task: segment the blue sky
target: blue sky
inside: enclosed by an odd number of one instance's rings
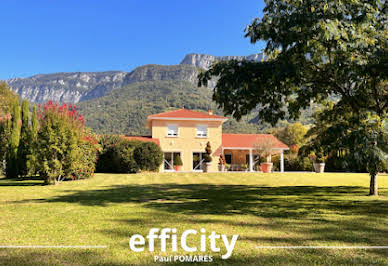
[[[248,39],[243,37],[245,26],[249,24],[253,18],[261,16],[265,1],[243,0],[141,0],[38,0],[1,0],[0,12],[0,79],[31,76],[40,73],[118,70],[129,71],[142,64],[178,64],[186,54],[194,52],[216,55],[246,55],[259,52],[263,46],[262,42],[253,46]]]

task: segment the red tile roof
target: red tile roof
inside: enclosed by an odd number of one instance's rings
[[[262,143],[266,141],[270,141],[273,145],[275,149],[288,149],[289,147],[274,136],[270,134],[222,134],[222,144],[223,148],[254,148],[255,145]]]
[[[208,120],[206,119],[215,120],[225,120],[228,118],[221,116],[219,116],[203,112],[194,111],[182,108],[177,110],[161,113],[148,116],[148,119],[161,119],[165,118],[167,119],[171,118],[176,119],[176,118],[189,119],[203,119]]]
[[[128,140],[136,140],[140,141],[153,142],[158,145],[160,145],[159,139],[153,138],[149,136],[120,136]]]

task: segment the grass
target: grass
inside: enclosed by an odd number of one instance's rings
[[[215,264],[236,265],[345,265],[363,264],[388,265],[388,250],[342,249],[291,250],[279,249],[256,249],[257,246],[306,245],[352,246],[376,245],[388,245],[388,175],[379,175],[380,197],[367,197],[369,178],[367,174],[303,174],[299,173],[269,174],[197,174],[193,173],[171,174],[146,174],[133,175],[96,174],[93,179],[62,183],[56,186],[43,186],[40,180],[19,181],[0,179],[0,245],[108,245],[107,249],[0,249],[0,265],[56,265],[60,264],[79,265],[153,265],[153,255],[170,255],[174,253],[147,252],[137,253],[130,251],[128,244],[130,236],[137,233],[145,236],[152,227],[164,227],[177,228],[178,233],[188,229],[204,229],[228,235],[238,234],[239,238],[231,258],[222,261],[219,253],[204,252],[213,255]],[[191,240],[199,246],[199,240],[192,236]],[[181,248],[179,254],[184,254]]]

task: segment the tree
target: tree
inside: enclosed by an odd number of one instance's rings
[[[8,86],[4,82],[0,82],[0,167],[0,173],[5,167],[5,161],[9,159],[8,154],[10,148],[11,124],[12,112],[14,106],[18,101],[18,96],[11,91]]]
[[[19,144],[17,157],[18,163],[18,176],[22,177],[27,176],[28,172],[27,163],[27,159],[31,152],[31,129],[29,123],[29,104],[27,100],[22,101],[21,114],[21,125],[20,142]]]
[[[32,113],[31,124],[30,134],[29,151],[27,158],[27,162],[26,162],[29,176],[30,175],[36,175],[37,171],[38,163],[37,159],[38,153],[38,126],[37,109],[36,105],[34,105]]]
[[[6,170],[6,177],[9,178],[17,178],[18,176],[18,151],[20,139],[20,128],[21,124],[20,119],[20,109],[19,104],[18,102],[14,102],[11,121],[10,140],[9,144],[9,148],[7,153]]]
[[[86,178],[91,176],[94,172],[94,168],[90,169],[90,161],[93,161],[92,154],[89,154],[89,149],[97,155],[97,139],[95,144],[92,138],[90,142],[86,139],[93,137],[84,129],[84,118],[76,112],[76,106],[63,104],[62,106],[55,104],[50,101],[41,108],[38,114],[39,120],[38,141],[38,170],[40,174],[45,180],[47,184],[57,183],[67,178]],[[90,143],[84,146],[85,141]],[[81,169],[85,170],[80,174]],[[91,159],[85,159],[86,156]]]
[[[15,102],[18,102],[18,96],[10,90],[6,83],[2,82],[0,82],[0,117],[11,114]]]
[[[305,136],[307,132],[307,128],[300,123],[298,122],[299,123],[288,124],[284,127],[273,130],[269,132],[274,135],[280,140],[289,146],[295,145],[300,146],[305,143]]]
[[[9,116],[0,117],[0,173],[4,172],[6,164],[5,161],[8,155],[9,147],[9,143],[11,132],[11,116],[7,115]]]
[[[257,143],[256,142],[253,148],[254,148],[257,154],[259,154],[260,158],[261,161],[267,160],[265,161],[269,163],[271,162],[271,156],[274,148],[274,144],[272,140],[270,139],[265,139],[264,141]]]
[[[387,133],[384,128],[377,115],[373,115],[370,113],[354,113],[350,107],[335,105],[329,102],[324,109],[316,113],[314,126],[308,131],[307,136],[311,137],[309,142],[301,148],[300,153],[306,156],[312,151],[320,150],[324,153],[329,155],[328,160],[337,160],[343,169],[352,169],[358,171],[367,171],[371,174],[370,195],[378,195],[377,183],[377,172],[388,169],[386,164],[388,157],[388,146]]]
[[[210,79],[217,76],[217,83],[212,97],[224,111],[238,119],[260,105],[259,118],[274,125],[280,119],[284,119],[288,110],[291,118],[298,118],[302,109],[306,108],[313,102],[320,103],[332,96],[340,96],[337,105],[348,106],[354,113],[369,112],[375,114],[380,121],[386,118],[388,106],[387,71],[386,67],[388,55],[387,43],[388,33],[387,8],[386,1],[352,0],[336,1],[332,0],[318,1],[274,0],[266,2],[263,18],[256,18],[246,30],[246,35],[252,42],[265,41],[266,60],[259,62],[230,60],[218,62],[207,71],[199,74],[199,85],[206,85]],[[371,171],[371,184],[374,177]]]

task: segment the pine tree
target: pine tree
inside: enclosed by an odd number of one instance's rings
[[[19,103],[15,102],[13,109],[11,123],[11,133],[10,138],[9,149],[7,157],[6,170],[6,177],[9,178],[17,178],[18,174],[18,159],[17,161],[18,150],[20,139],[20,110]]]
[[[22,101],[21,116],[21,122],[22,120],[21,129],[21,133],[17,159],[18,161],[18,176],[23,177],[27,176],[28,172],[27,163],[27,159],[31,149],[31,130],[29,124],[29,105],[27,100]]]

